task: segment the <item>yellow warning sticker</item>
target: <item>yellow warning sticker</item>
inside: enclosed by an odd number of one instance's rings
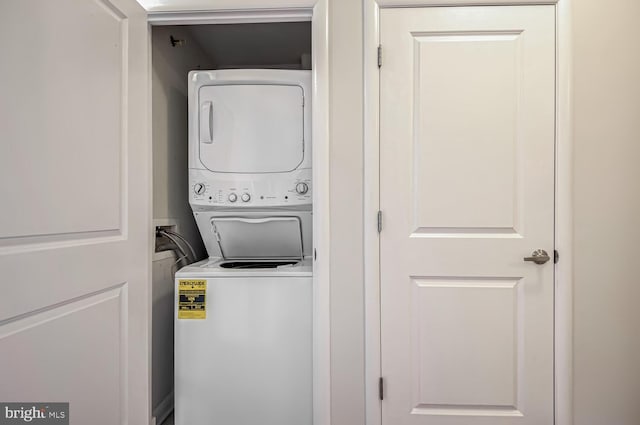
[[[207,282],[206,280],[192,279],[180,279],[178,287],[178,319],[206,319],[206,294]]]

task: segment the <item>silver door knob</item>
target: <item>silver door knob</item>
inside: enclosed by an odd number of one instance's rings
[[[536,249],[532,254],[532,256],[528,257],[524,257],[524,261],[530,261],[540,265],[544,264],[550,260],[550,258],[548,254],[545,250],[541,249]]]

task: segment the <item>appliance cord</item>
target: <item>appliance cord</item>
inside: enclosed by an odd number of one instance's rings
[[[180,255],[177,259],[174,264],[177,264],[186,259],[186,265],[196,260],[195,259],[191,260],[189,254],[185,250],[178,239],[172,235],[167,233],[164,229],[157,230],[157,234],[162,236],[170,240],[173,244],[177,250],[179,255]]]
[[[191,255],[191,260],[196,262],[197,258],[197,257],[194,249],[187,239],[178,233],[170,230],[165,229],[161,229],[162,233],[174,236],[180,239],[188,248]]]

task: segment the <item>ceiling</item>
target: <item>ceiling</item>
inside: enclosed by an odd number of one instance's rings
[[[311,22],[283,22],[279,23],[224,24],[210,25],[192,25],[184,28],[196,44],[206,53],[209,58],[218,68],[233,67],[290,65],[295,64],[300,64],[302,55],[311,53]]]

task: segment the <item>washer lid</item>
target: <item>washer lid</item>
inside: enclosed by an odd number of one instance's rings
[[[303,259],[301,222],[299,217],[280,217],[252,218],[227,216],[229,217],[217,217],[211,219],[212,230],[214,234],[222,255],[226,259]]]
[[[254,82],[238,82],[204,86],[199,89],[198,99],[199,143],[199,159],[203,166],[212,172],[233,173],[268,173],[289,172],[295,170],[304,161],[304,91],[300,85],[282,84],[273,84]]]

